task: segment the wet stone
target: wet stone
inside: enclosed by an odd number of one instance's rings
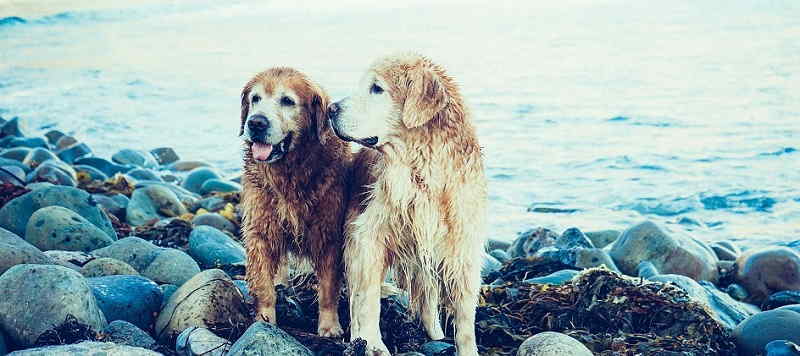
[[[279,328],[271,324],[263,322],[256,322],[251,325],[236,343],[231,346],[228,356],[264,355],[272,353],[276,355],[297,356],[312,356],[310,350],[301,344],[294,338]]]
[[[128,172],[127,175],[137,180],[144,180],[159,181],[159,182],[163,181],[155,172],[149,169],[143,168],[137,168]]]
[[[49,206],[38,210],[32,215],[28,222],[25,235],[26,240],[38,248],[45,251],[50,250],[79,251],[87,252],[110,245],[114,240],[96,226],[71,210],[58,206]]]
[[[150,152],[155,158],[159,165],[167,165],[179,161],[179,157],[176,152],[172,148],[168,147],[162,147],[160,148],[156,148],[150,151]]]
[[[750,317],[738,325],[734,331],[733,335],[739,348],[739,355],[755,355],[761,352],[769,342],[776,340],[784,340],[796,343],[800,343],[800,333],[796,332],[800,329],[800,313],[791,310],[779,308],[774,310],[767,311],[756,314]]]
[[[55,145],[61,137],[64,137],[65,135],[64,133],[58,130],[51,130],[44,134],[44,135],[50,144]]]
[[[128,205],[126,213],[127,222],[134,226],[144,225],[150,221],[157,220],[168,217],[174,217],[179,216],[188,212],[175,194],[170,190],[162,186],[154,185],[135,190]]]
[[[57,151],[57,156],[65,162],[69,163],[73,163],[77,159],[90,155],[92,151],[89,146],[84,143],[77,143]]]
[[[24,164],[32,168],[36,168],[40,164],[48,160],[59,160],[55,154],[48,150],[44,148],[36,148],[31,150],[22,162]]]
[[[93,167],[99,170],[108,176],[112,176],[118,173],[125,173],[136,167],[133,166],[128,166],[116,164],[102,158],[96,157],[83,157],[85,158],[80,158],[74,161],[74,164],[79,165],[85,165]]]
[[[544,228],[538,228],[529,230],[520,234],[517,238],[511,245],[507,251],[511,258],[524,257],[529,257],[534,255],[541,249],[547,247],[554,246],[559,237],[560,236],[551,230]]]
[[[594,354],[579,341],[565,334],[554,332],[543,332],[532,336],[526,340],[520,345],[517,356],[560,356],[564,355],[579,356],[591,356]]]
[[[48,182],[57,185],[71,186],[72,187],[77,186],[77,175],[72,167],[59,160],[49,160],[40,164],[31,172],[26,177],[27,181],[32,182]]]
[[[46,148],[48,147],[47,143],[45,139],[40,137],[15,137],[10,139],[5,143],[5,147],[12,148],[16,147],[39,148]]]
[[[135,325],[123,320],[116,320],[109,323],[109,324],[103,332],[106,335],[105,340],[118,344],[143,348],[148,349],[152,349],[157,346],[154,339],[144,331]]]
[[[179,334],[176,341],[176,350],[179,355],[190,356],[224,356],[231,344],[228,340],[222,338],[205,328],[193,327],[189,327]]]
[[[112,161],[118,164],[125,165],[131,165],[146,168],[153,168],[158,165],[154,157],[150,153],[131,149],[122,149],[111,156]]]
[[[84,355],[100,356],[102,355],[125,356],[161,356],[160,353],[142,348],[106,342],[85,341],[76,344],[48,346],[17,351],[8,355],[11,356],[61,356]]]
[[[202,194],[202,185],[207,181],[213,179],[221,179],[220,175],[218,174],[216,170],[208,167],[200,167],[192,170],[189,173],[182,182],[181,186],[187,190],[194,193]]]
[[[163,296],[161,290],[157,284],[141,276],[125,275],[115,275],[100,277],[88,278],[88,283],[99,307],[108,321],[123,320],[133,324],[144,330],[152,330],[155,319],[154,315],[160,310]]]
[[[22,162],[29,153],[30,153],[31,149],[26,147],[15,147],[17,148],[12,148],[4,150],[0,153],[0,158],[12,159],[17,161]]]
[[[63,149],[73,145],[77,143],[78,141],[75,137],[67,135],[60,137],[56,143],[55,142],[56,149]]]
[[[15,234],[0,227],[0,276],[13,266],[23,264],[54,264],[54,261],[37,248]]]
[[[112,258],[97,258],[85,264],[80,270],[81,274],[88,278],[91,277],[99,277],[115,275],[139,275],[139,273],[132,267],[126,263]]]
[[[90,181],[94,180],[105,181],[110,177],[98,169],[94,167],[86,165],[75,165],[74,168],[78,176],[80,181],[85,179]]]
[[[237,192],[241,191],[241,185],[233,182],[220,179],[209,179],[203,183],[200,189],[200,193],[204,195],[209,194],[215,192],[220,192],[224,193],[231,192]]]
[[[761,303],[774,293],[787,290],[800,290],[800,254],[791,249],[786,247],[771,246],[747,251],[736,260],[736,282],[745,288],[750,296],[749,301],[756,303]]]

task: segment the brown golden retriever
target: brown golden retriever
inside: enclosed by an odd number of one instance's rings
[[[313,265],[319,280],[319,335],[329,337],[339,336],[343,333],[337,313],[338,298],[341,285],[343,238],[342,230],[346,200],[345,179],[351,154],[347,144],[335,138],[328,126],[326,112],[329,99],[324,91],[300,72],[287,68],[273,68],[258,74],[245,85],[241,95],[241,135],[244,141],[244,168],[242,198],[243,217],[243,232],[247,253],[247,281],[251,292],[256,298],[258,316],[272,323],[276,322],[274,282],[277,274],[283,269],[289,255],[308,259]]]
[[[442,69],[426,58],[415,54],[403,54],[379,59],[367,71],[352,98],[330,105],[329,114],[334,130],[340,138],[367,146],[354,157],[352,183],[356,185],[347,214],[345,255],[344,260],[350,296],[351,338],[364,338],[372,355],[383,355],[389,352],[382,341],[379,326],[381,284],[389,267],[393,268],[397,283],[410,293],[412,310],[419,315],[430,337],[437,340],[444,337],[439,316],[440,304],[454,317],[456,347],[459,355],[477,355],[474,327],[475,313],[480,285],[480,273],[485,235],[487,189],[481,152],[470,117],[455,83]]]

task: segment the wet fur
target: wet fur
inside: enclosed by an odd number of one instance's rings
[[[379,311],[379,289],[388,268],[392,266],[398,285],[410,292],[411,308],[420,318],[432,339],[443,338],[439,317],[440,304],[454,317],[459,355],[477,355],[474,332],[474,315],[477,304],[485,233],[487,190],[481,151],[467,110],[453,80],[445,74],[444,70],[423,57],[411,54],[391,57],[378,61],[372,68],[393,86],[386,89],[395,103],[394,113],[401,117],[386,143],[375,149],[361,149],[354,158],[353,169],[354,192],[347,212],[345,261],[351,306],[351,335],[366,338],[374,355],[384,354],[386,350],[380,339],[377,320]]]
[[[254,161],[249,145],[244,144],[244,168],[242,198],[243,218],[243,232],[247,253],[247,281],[251,292],[257,300],[259,317],[275,324],[275,280],[288,262],[289,255],[311,262],[320,281],[319,299],[320,316],[319,333],[323,336],[339,336],[341,332],[337,311],[342,271],[341,259],[343,246],[342,226],[347,198],[345,187],[346,170],[351,154],[347,144],[335,138],[327,125],[326,110],[330,99],[322,89],[296,70],[285,68],[274,68],[257,75],[245,85],[242,94],[241,129],[248,115],[250,89],[261,84],[268,93],[279,82],[294,91],[301,99],[296,105],[303,105],[302,115],[295,119],[300,132],[296,132],[293,147],[281,160],[270,164]]]

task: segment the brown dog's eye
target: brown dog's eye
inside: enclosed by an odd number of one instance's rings
[[[377,84],[373,84],[370,89],[370,92],[373,94],[382,94],[384,90],[379,86]]]
[[[257,104],[259,101],[260,103],[261,97],[257,95],[254,95],[251,100],[252,105],[253,104]]]
[[[284,106],[294,106],[295,104],[295,102],[290,98],[286,96],[285,96],[281,98],[280,104]]]

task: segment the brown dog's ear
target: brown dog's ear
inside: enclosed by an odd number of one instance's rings
[[[440,76],[431,68],[424,66],[420,66],[409,71],[408,76],[408,80],[409,86],[403,109],[403,116],[402,121],[407,128],[414,128],[424,125],[445,108],[449,99],[446,89],[441,80]]]
[[[244,133],[244,127],[249,111],[249,94],[251,89],[251,85],[246,85],[243,89],[241,95],[241,108],[240,125],[240,129],[239,136],[242,136]]]
[[[326,144],[326,130],[328,130],[329,124],[327,110],[329,103],[329,99],[324,95],[314,94],[311,101],[310,106],[308,109],[310,121],[310,125],[311,133],[317,137],[321,144]]]

